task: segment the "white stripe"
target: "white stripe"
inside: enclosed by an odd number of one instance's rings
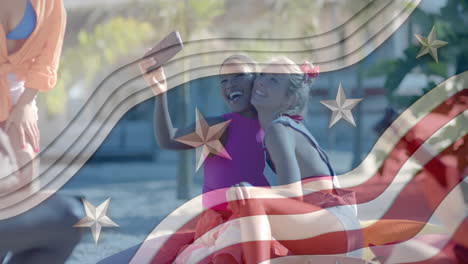
[[[464,83],[468,81],[468,71],[452,77],[438,85],[412,105],[398,117],[379,139],[374,147],[369,154],[357,168],[350,172],[340,176],[340,182],[344,188],[356,186],[364,182],[377,172],[377,169],[382,165],[383,161],[387,157],[391,150],[407,131],[440,104],[458,92],[464,89]],[[158,249],[157,247],[153,248],[149,251],[143,249],[148,248],[143,245],[138,251],[130,263],[144,263],[149,262]],[[201,211],[193,211],[180,217],[177,221],[179,228],[185,223],[200,213]],[[163,221],[154,229],[145,241],[144,244],[149,242],[159,230],[167,230],[166,225]],[[195,207],[197,203],[192,200],[185,203],[188,205],[194,204]],[[384,153],[380,159],[376,158],[379,151]],[[397,135],[390,131],[399,127]],[[353,177],[359,180],[353,182]],[[414,117],[409,120],[408,116]],[[179,229],[175,227],[174,231]],[[359,175],[363,175],[360,179]],[[194,199],[200,199],[199,197]]]
[[[458,76],[454,76],[438,86],[422,97],[422,100],[419,100],[401,114],[382,135],[378,140],[370,152],[357,168],[349,172],[339,176],[339,180],[343,188],[347,188],[359,185],[367,181],[376,173],[400,139],[416,124],[435,108],[448,98],[458,92],[464,89],[462,79],[468,79],[468,72],[465,72]],[[441,97],[445,99],[440,100]]]
[[[468,110],[453,119],[435,133],[407,160],[391,183],[384,192],[375,199],[371,201],[357,205],[360,219],[380,219],[385,214],[392,204],[392,203],[399,195],[402,190],[412,179],[419,170],[428,162],[442,151],[454,143],[454,142],[468,133]],[[442,141],[435,145],[431,145],[430,142],[438,138],[442,135],[447,134],[447,131],[455,128],[455,130],[451,131],[450,137],[446,137],[446,140]],[[428,148],[433,150],[432,155],[427,153]]]
[[[261,262],[261,264],[317,264],[315,263],[324,264],[365,264],[362,259],[358,258],[349,257],[333,255],[300,255],[298,256],[289,256],[281,257]]]
[[[448,240],[444,239],[438,243],[438,247],[433,247],[422,242],[421,237],[426,233],[425,230],[429,225],[428,223],[421,231],[412,238],[404,242],[392,245],[377,246],[381,248],[386,247],[394,248],[390,256],[385,263],[391,264],[396,263],[406,263],[423,261],[431,258],[437,255],[443,248],[447,244]],[[324,261],[319,263],[327,263],[332,260],[335,261],[337,257],[342,258],[338,261],[343,264],[348,263],[360,263],[354,258],[346,258],[339,255],[328,255],[324,256],[316,255],[304,255],[302,256],[288,256],[274,259],[261,263],[307,263],[306,260],[315,260],[320,259]],[[433,221],[442,215],[444,215],[447,208],[451,208],[455,204],[460,204],[460,200],[463,203],[460,198],[462,190],[462,183],[459,183],[443,200],[432,215],[429,222]],[[465,208],[459,208],[455,213],[450,215],[451,223],[445,226],[447,237],[451,237],[459,226],[468,215],[468,210],[465,203]],[[465,184],[468,183],[468,178],[464,179]],[[313,264],[318,262],[309,262]]]
[[[379,196],[375,199],[366,203],[358,205],[359,219],[380,219],[392,205],[392,201],[396,198],[404,187],[426,163],[460,138],[467,134],[468,130],[468,110],[453,119],[431,136],[431,138],[439,138],[441,134],[445,134],[448,129],[453,129],[456,123],[456,130],[451,132],[449,137],[434,148],[431,156],[420,153],[425,149],[433,147],[429,145],[430,140],[426,141],[410,158],[404,165],[388,188]],[[281,240],[294,240],[305,239],[332,232],[342,231],[343,227],[336,224],[336,219],[326,210],[322,210],[311,213],[291,215],[270,215],[269,219],[271,223],[280,223],[285,225],[289,228],[282,236],[276,235],[274,239]],[[226,225],[242,226],[267,221],[265,215],[259,216],[250,216],[232,220],[209,231],[195,241],[195,243],[204,244],[201,241],[207,240]],[[241,241],[231,240],[220,244],[216,244],[206,251],[205,255],[197,255],[198,259],[192,259],[196,263],[200,261],[211,253],[228,246],[236,244]],[[320,219],[320,221],[314,221],[313,225],[308,226],[312,228],[305,229],[303,225],[294,226],[286,224],[291,222],[294,215],[294,222],[301,223],[311,222],[311,219]],[[246,233],[242,238],[242,242],[266,240],[271,240],[270,236],[263,239],[257,239]],[[396,185],[395,182],[403,182],[403,185]],[[260,224],[257,226],[266,226]],[[344,206],[336,206],[336,208]]]
[[[390,207],[393,201],[404,187],[414,176],[418,170],[420,168],[438,154],[457,140],[467,134],[468,130],[468,111],[459,115],[437,131],[407,160],[390,185],[381,195],[372,201],[358,205],[358,210],[360,219],[380,219]],[[293,228],[289,230],[286,237],[274,237],[279,240],[283,240],[304,239],[331,232],[343,230],[342,228],[331,224],[332,219],[325,222],[330,226],[326,225],[320,228],[315,228],[306,230]],[[251,216],[233,220],[228,223],[233,224],[238,226],[242,225],[244,220],[246,225],[251,221],[264,221],[265,216]],[[322,210],[312,213],[299,215],[295,215],[295,220],[302,222],[315,217],[327,217]],[[196,242],[205,240],[213,236],[213,233],[218,232],[223,226],[221,225],[209,231],[200,238]],[[433,141],[441,136],[446,134],[448,128],[452,130],[446,140],[439,142],[436,146],[431,146],[429,142]],[[231,242],[214,246],[213,248],[206,252],[208,254],[214,251],[230,245],[238,243],[238,241],[229,241]],[[283,219],[290,219],[291,215],[286,216],[270,216],[270,220],[274,222],[289,222]],[[425,155],[425,149],[433,149],[432,155]],[[241,238],[244,242],[253,240],[246,238]],[[197,262],[208,255],[201,255]],[[269,241],[269,238],[264,239]]]
[[[434,221],[438,218],[446,216],[445,218],[450,219],[450,222],[444,224],[446,229],[448,237],[452,237],[462,222],[468,215],[468,209],[461,196],[463,183],[459,183],[444,199],[430,219],[430,221]],[[433,257],[439,253],[443,248],[447,244],[448,240],[446,240],[436,248],[425,244],[416,237],[398,244],[394,245],[391,257],[387,261],[388,264],[396,263],[419,262]],[[468,177],[463,180],[464,184],[468,183]],[[447,209],[451,211],[447,216]],[[458,207],[454,208],[455,205],[459,205]]]

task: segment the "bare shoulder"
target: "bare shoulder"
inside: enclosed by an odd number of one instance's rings
[[[290,128],[280,123],[273,123],[267,128],[266,133],[267,134],[272,137],[279,137],[289,135],[290,131],[289,133]]]
[[[291,128],[288,127],[280,123],[273,123],[265,132],[265,144],[268,146],[279,146],[282,148],[289,147],[293,146],[294,140],[291,133]]]

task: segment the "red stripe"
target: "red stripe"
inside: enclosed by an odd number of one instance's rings
[[[453,156],[459,156],[466,151],[466,148],[458,148],[459,145],[468,139],[468,135],[465,135],[429,162],[428,167],[433,163],[442,161],[446,166],[435,171],[428,171],[426,167],[411,180],[419,184],[415,185],[409,185],[404,188],[385,215],[378,221],[370,226],[360,230],[352,230],[348,231],[332,232],[308,239],[280,241],[281,244],[293,251],[294,255],[310,255],[333,254],[345,253],[371,244],[376,245],[384,245],[390,243],[402,242],[411,238],[418,233],[433,214],[435,210],[423,205],[425,199],[424,195],[414,196],[407,195],[408,192],[412,192],[415,186],[421,185],[423,179],[428,181],[425,186],[432,184],[439,184],[433,180],[432,175],[442,173],[449,179],[452,184],[442,192],[437,193],[438,206],[450,191],[463,180],[466,175],[462,174],[467,165],[468,161],[464,158],[454,161]],[[253,245],[242,243],[244,252],[254,251],[250,256],[255,256],[255,259],[251,259],[246,263],[257,263],[269,259],[261,256],[270,251],[270,241],[260,243],[264,248],[252,248]],[[244,207],[256,213],[271,214],[278,215],[277,211],[265,212],[265,200],[259,202],[258,199],[251,202]],[[346,244],[346,236],[354,238],[361,238],[361,231],[365,240],[359,244],[351,245]],[[282,204],[279,210],[291,208],[291,204],[301,204],[298,200],[289,199],[289,204]],[[243,211],[242,217],[252,215],[252,213]],[[272,202],[271,205],[277,206],[277,202]],[[306,203],[303,207],[310,208]],[[214,255],[211,255],[205,259],[209,259]],[[358,239],[354,242],[360,242]]]
[[[346,191],[351,191],[356,193],[356,200],[357,204],[368,202],[380,196],[391,183],[403,165],[408,159],[429,137],[455,117],[468,108],[468,90],[463,90],[462,97],[452,97],[438,107],[430,114],[424,118],[404,136],[392,151],[379,170],[366,182],[356,187],[340,189]],[[340,205],[340,200],[335,203],[322,204],[324,192],[317,192],[303,196],[303,199],[313,204],[320,205],[314,209],[302,207],[292,207],[284,206],[285,210],[278,214],[300,214],[313,212],[328,207]],[[284,199],[273,199],[277,204],[288,203],[290,199],[286,198]],[[436,159],[426,166],[437,168],[440,164]],[[252,215],[258,215],[254,211]],[[417,138],[414,137],[417,131]],[[446,114],[441,116],[442,112]],[[467,157],[462,154],[461,157]],[[255,199],[259,201],[264,199]],[[260,215],[264,213],[259,212]]]
[[[400,140],[379,169],[369,180],[362,184],[348,189],[357,193],[357,203],[363,203],[374,199],[380,195],[388,186],[394,178],[402,166],[407,160],[421,145],[426,140],[439,129],[459,114],[468,108],[468,90],[464,89],[453,96],[437,107],[420,121]],[[175,236],[169,239],[158,252],[154,259],[154,263],[165,263],[155,259],[160,259],[160,253],[174,248],[175,245],[180,244]],[[175,233],[193,230],[201,216],[199,215],[190,221]],[[290,214],[311,213],[310,208],[304,208],[300,207],[293,210],[285,210],[284,214]],[[312,201],[317,194],[308,195]],[[281,199],[276,199],[275,203],[282,203]],[[321,209],[318,207],[312,211]],[[417,135],[417,140],[413,139]]]
[[[315,177],[310,177],[302,180],[303,183],[307,183],[317,181],[326,180],[330,180],[334,179],[332,177],[334,176],[313,176]]]
[[[468,218],[465,218],[464,220],[452,236],[448,243],[442,248],[438,254],[429,259],[418,262],[412,262],[410,263],[417,264],[464,264],[468,263],[468,247],[464,247],[462,243],[457,242],[457,237],[462,238],[466,244],[468,237]]]
[[[380,168],[377,173],[372,176],[368,181],[358,186],[347,189],[358,193],[357,202],[364,203],[372,200],[379,196],[388,186],[401,168],[408,159],[422,144],[436,132],[450,121],[468,108],[468,90],[464,89],[440,105],[427,115],[406,134],[398,143]]]

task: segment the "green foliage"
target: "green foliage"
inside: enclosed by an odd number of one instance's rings
[[[204,21],[197,27],[203,28],[210,23],[212,19],[224,13],[224,2],[217,0],[188,0],[188,8],[192,11],[194,16],[198,18],[204,18]]]
[[[381,76],[387,73],[387,72],[391,72],[395,71],[397,66],[398,66],[398,61],[396,60],[386,60],[378,59],[376,63],[367,72],[367,76],[370,77],[376,77]]]
[[[139,49],[147,42],[158,37],[162,37],[169,32],[175,30],[180,30],[185,39],[189,39],[189,34],[210,27],[214,18],[224,13],[224,2],[216,0],[191,0],[179,1],[160,0],[142,3],[136,2],[132,3],[127,10],[129,14],[138,9],[138,13],[130,14],[126,17],[116,11],[117,16],[112,17],[97,25],[91,30],[81,30],[78,34],[77,39],[78,45],[71,47],[64,47],[60,63],[58,75],[59,76],[56,87],[47,93],[41,94],[42,99],[45,103],[49,114],[65,113],[68,99],[67,92],[72,85],[78,81],[85,81],[85,85],[91,87],[99,75],[117,64],[130,54],[132,50]],[[153,25],[158,25],[157,31]]]
[[[445,62],[440,62],[438,63],[434,62],[430,62],[426,65],[427,67],[426,74],[441,76],[441,77],[446,78],[448,77],[448,71],[447,73],[448,68],[448,64]]]
[[[136,47],[140,46],[146,41],[151,38],[154,33],[154,29],[152,25],[146,22],[141,22],[133,18],[114,17],[103,23],[98,25],[91,31],[81,30],[78,34],[78,45],[64,50],[62,55],[58,74],[59,78],[56,87],[49,92],[43,95],[49,114],[65,113],[67,102],[67,95],[66,90],[75,82],[81,79],[86,81],[87,84],[91,84],[102,70],[114,65],[123,57]]]
[[[429,32],[434,24],[436,29],[437,39],[446,41],[450,44],[443,47],[438,51],[439,59],[439,63],[437,63],[428,55],[415,59],[420,49],[419,43],[411,45],[404,51],[404,56],[393,60],[379,61],[374,68],[367,73],[371,77],[386,75],[386,80],[384,85],[385,93],[391,104],[397,105],[401,107],[406,107],[419,98],[415,96],[403,97],[395,97],[394,92],[399,86],[407,74],[417,67],[425,74],[439,76],[445,79],[449,77],[449,65],[456,65],[455,74],[459,73],[468,69],[468,35],[466,29],[468,26],[467,12],[468,12],[466,1],[448,0],[446,5],[441,9],[440,14],[428,14],[417,8],[412,15],[413,22],[417,23],[423,32]],[[437,85],[431,81],[427,87],[423,89],[424,94]]]
[[[214,0],[181,0],[177,1],[169,0],[159,0],[155,1],[135,3],[138,9],[142,9],[142,19],[156,22],[161,29],[159,32],[164,32],[160,35],[162,37],[171,31],[178,30],[186,41],[191,35],[201,30],[209,28],[212,24],[215,18],[225,13],[225,5],[224,1]]]

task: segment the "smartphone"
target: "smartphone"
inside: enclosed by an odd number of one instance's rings
[[[155,70],[160,67],[182,50],[183,46],[182,40],[178,31],[171,33],[168,35],[145,54],[145,57],[149,56],[153,58],[157,61],[156,65],[150,67],[147,71],[148,73]]]

